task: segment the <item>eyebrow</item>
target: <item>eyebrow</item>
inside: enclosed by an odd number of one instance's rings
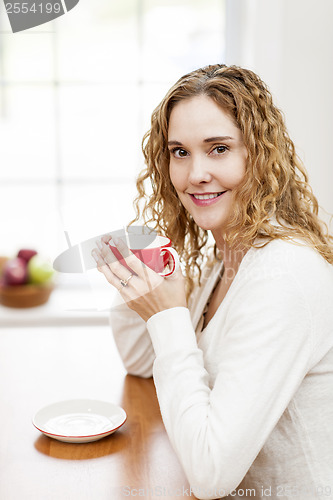
[[[204,139],[203,142],[206,143],[216,142],[229,140],[233,140],[235,139],[230,136],[215,136],[217,137],[212,137]],[[178,146],[182,146],[182,143],[178,141],[169,141],[168,144],[170,146],[176,145]]]
[[[218,137],[213,137],[205,139],[203,142],[207,143],[211,142],[215,142],[229,140],[235,140],[232,137],[228,136],[216,136]]]

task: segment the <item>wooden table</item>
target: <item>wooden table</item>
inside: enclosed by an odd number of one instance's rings
[[[0,500],[117,500],[135,497],[149,499],[163,498],[171,500],[189,496],[189,486],[179,462],[169,442],[160,415],[153,380],[127,375],[123,367],[108,326],[16,328],[0,328],[0,407],[1,414],[0,439]],[[123,407],[128,417],[126,423],[114,434],[93,443],[79,444],[63,443],[42,435],[31,423],[32,416],[39,408],[54,402],[78,398],[98,399],[112,402]]]

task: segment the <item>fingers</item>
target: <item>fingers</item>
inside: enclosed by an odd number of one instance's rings
[[[171,275],[167,276],[166,280],[182,280],[184,278],[183,275],[182,271],[180,267],[178,267]]]
[[[120,291],[125,292],[124,288],[124,283],[128,283],[129,279],[133,279],[136,273],[132,272],[119,261],[112,251],[109,245],[104,242],[110,241],[110,237],[105,236],[100,240],[96,241],[97,248],[93,249],[92,254],[97,264],[97,269],[106,277],[107,281]]]
[[[138,258],[128,247],[121,238],[112,238],[112,243],[117,249],[123,258],[127,266],[135,272],[139,277],[143,278],[147,278],[148,276],[152,277],[155,273]]]
[[[130,272],[126,267],[122,265],[112,251],[109,245],[104,242],[102,237],[102,240],[96,242],[96,244],[102,257],[104,261],[109,267],[113,274],[117,276],[120,279],[125,279],[129,276]]]
[[[99,250],[93,248],[92,255],[95,260],[97,264],[97,270],[101,272],[105,277],[109,283],[115,287],[119,292],[124,292],[124,283],[128,283],[129,279],[134,279],[134,275],[130,273],[127,269],[122,266],[124,270],[121,274],[123,276],[118,276],[111,270],[109,265],[105,261]],[[127,273],[126,278],[125,273]]]
[[[115,277],[109,267],[105,262],[103,258],[99,252],[95,249],[93,249],[91,253],[96,262],[98,271],[100,271],[106,278],[108,282],[115,285]]]
[[[154,272],[139,259],[135,256],[127,246],[121,239],[112,239],[110,235],[106,235],[96,242],[97,248],[93,249],[92,254],[97,264],[97,269],[104,274],[108,282],[116,288],[127,301],[140,297],[151,291],[164,281],[159,274]],[[112,247],[117,249],[117,254],[115,255],[116,250],[112,251],[109,244],[112,240]],[[124,260],[119,260],[121,255]]]
[[[98,248],[100,253],[107,264],[110,265],[113,263],[117,262],[117,259],[111,250],[109,246],[103,239],[99,240],[96,240],[96,244]]]
[[[112,237],[111,233],[107,234],[106,233],[103,237],[102,235],[101,241],[105,243],[106,244],[108,244],[112,238]]]

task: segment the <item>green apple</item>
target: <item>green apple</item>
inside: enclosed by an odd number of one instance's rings
[[[28,270],[29,282],[36,284],[43,284],[51,280],[52,276],[54,275],[54,271],[52,266],[50,262],[46,259],[38,254],[37,254],[30,258],[27,266]]]

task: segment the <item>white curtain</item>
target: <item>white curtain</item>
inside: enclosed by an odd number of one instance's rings
[[[333,0],[227,0],[226,53],[227,64],[237,64],[253,70],[267,83],[273,94],[276,103],[282,110],[286,118],[288,130],[305,165],[310,177],[310,182],[322,208],[322,216],[328,223],[329,217],[325,212],[333,213],[333,169],[332,154],[333,132],[333,34],[332,26],[333,12]]]

